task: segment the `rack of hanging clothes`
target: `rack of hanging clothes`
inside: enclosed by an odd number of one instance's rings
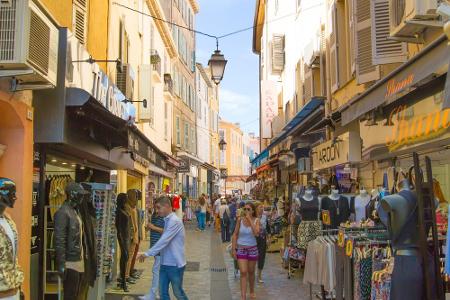
[[[75,174],[75,171],[47,171],[44,173],[52,175],[46,175],[45,187],[46,203],[50,208],[50,212],[49,217],[52,221],[57,210],[66,200],[66,196],[65,189],[68,183],[74,180],[71,174]]]
[[[323,299],[327,299],[327,293],[329,297],[333,297],[334,288],[336,284],[335,266],[336,254],[336,246],[338,229],[328,229],[324,230],[321,230],[321,235],[308,243],[306,254],[305,267],[303,279],[303,283],[310,285],[310,296],[312,300],[312,285],[319,285],[321,288],[321,295],[314,295],[317,297]]]
[[[381,248],[385,249],[389,248],[390,243],[386,229],[378,227],[345,227],[341,226],[339,229],[338,240],[336,251],[336,258],[335,263],[336,277],[335,294],[337,300],[350,299],[390,299],[388,298],[376,297],[372,298],[371,291],[378,291],[378,295],[386,295],[386,290],[390,283],[390,277],[386,281],[377,281],[372,290],[372,275],[374,271],[380,271],[385,269],[386,255],[371,256],[372,250]],[[388,256],[390,259],[390,250]]]

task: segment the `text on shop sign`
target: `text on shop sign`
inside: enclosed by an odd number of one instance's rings
[[[405,87],[410,86],[413,82],[414,78],[414,74],[410,74],[410,75],[403,79],[398,81],[395,79],[390,80],[387,84],[386,90],[387,89],[385,97],[387,98],[388,97],[396,94],[400,91],[404,89]]]

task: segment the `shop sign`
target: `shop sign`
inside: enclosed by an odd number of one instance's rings
[[[340,229],[338,233],[338,246],[342,248],[345,246],[345,240],[344,231]]]
[[[262,116],[261,123],[261,138],[272,138],[272,122],[278,112],[278,98],[276,84],[275,82],[268,80],[262,80],[261,83],[261,112]]]
[[[66,74],[67,82],[66,87],[79,88],[84,90],[89,93],[106,109],[116,116],[125,120],[134,122],[135,116],[135,107],[131,104],[126,104],[122,102],[125,98],[122,92],[114,84],[112,80],[101,70],[99,65],[95,62],[91,63],[86,61],[90,58],[90,54],[78,41],[73,34],[69,33],[68,42],[68,50]]]
[[[337,137],[336,139],[325,142],[316,147],[314,147],[312,152],[313,156],[313,167],[314,171],[339,165],[351,162],[359,162],[361,159],[361,140],[359,134],[356,132],[349,132],[344,134]]]
[[[325,225],[331,226],[329,225],[331,225],[331,221],[330,212],[329,210],[322,210],[322,223]]]
[[[352,257],[353,255],[354,243],[353,238],[352,240],[351,238],[346,240],[345,248],[345,252],[348,257]]]
[[[414,74],[410,74],[404,78],[400,80],[395,79],[395,78],[388,81],[386,88],[386,93],[385,97],[388,98],[398,93],[403,90],[414,82]]]
[[[190,166],[189,162],[183,159],[180,159],[179,161],[179,165],[177,169],[177,172],[180,173],[190,173]]]
[[[438,105],[433,105],[429,101],[422,104],[418,103],[408,108],[407,106],[399,106],[392,110],[387,121],[388,125],[392,127],[387,134],[385,142],[390,151],[394,151],[403,146],[433,139],[447,132],[450,125],[450,109],[439,110]],[[413,113],[411,114],[407,114],[408,111]]]

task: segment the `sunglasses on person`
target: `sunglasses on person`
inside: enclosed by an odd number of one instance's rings
[[[252,211],[252,209],[250,208],[245,207],[244,210],[245,211]]]

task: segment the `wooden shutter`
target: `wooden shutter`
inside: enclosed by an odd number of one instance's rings
[[[407,52],[406,43],[390,40],[390,19],[389,0],[370,0],[370,6],[372,21],[372,47],[373,63],[377,65],[380,64],[401,63],[407,61]]]
[[[313,96],[312,92],[313,82],[312,74],[312,70],[306,63],[304,66],[304,79],[303,92],[303,96],[305,103],[306,103],[311,100],[312,95]]]
[[[349,0],[348,3],[349,26],[349,30],[350,36],[349,40],[350,44],[350,50],[351,70],[351,74],[353,75],[356,71],[356,55],[355,42],[356,44],[355,37],[355,13],[353,0]]]
[[[356,72],[358,84],[361,84],[380,79],[380,74],[379,67],[372,62],[372,40],[371,21],[370,4],[371,0],[354,0],[355,16],[356,42],[355,46],[356,52]]]
[[[139,96],[139,100],[147,99],[147,109],[140,102],[139,109],[139,120],[142,122],[150,122],[153,117],[151,113],[150,102],[152,99],[151,75],[152,69],[152,65],[141,65],[139,69]]]
[[[278,74],[282,72],[284,69],[285,58],[284,47],[284,35],[280,34],[274,34],[272,38],[272,73]]]
[[[73,20],[72,29],[74,34],[77,39],[82,45],[86,45],[87,37],[88,15],[88,0],[75,0],[73,3]]]
[[[339,66],[338,43],[338,37],[337,14],[337,9],[336,4],[334,1],[330,8],[329,13],[329,26],[330,30],[329,35],[330,43],[329,48],[330,46],[330,74],[331,88],[331,92],[335,92],[340,86],[339,79]]]

